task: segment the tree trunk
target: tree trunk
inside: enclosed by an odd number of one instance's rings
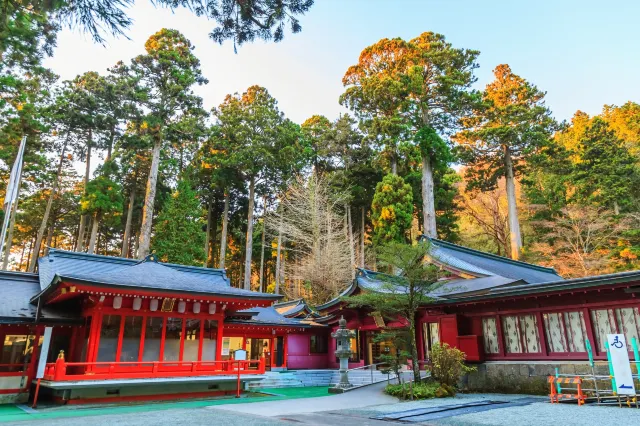
[[[132,217],[134,208],[135,200],[135,183],[131,190],[129,198],[129,205],[128,205],[126,221],[121,252],[121,256],[128,258],[130,257],[129,250],[129,246],[131,237]]]
[[[13,205],[11,211],[7,214],[11,214],[7,236],[6,244],[3,256],[2,267],[3,270],[7,270],[8,262],[12,245],[13,233],[14,231],[18,205],[19,203],[19,197],[21,182],[21,176],[18,181],[18,185],[16,193],[16,199]],[[2,245],[0,242],[0,248]]]
[[[100,216],[98,212],[95,212],[92,222],[92,226],[89,243],[88,245],[88,249],[87,253],[92,255],[95,251],[98,232],[100,220]]]
[[[391,174],[396,175],[397,175],[397,159],[395,153],[395,152],[391,155],[390,162]]]
[[[30,264],[30,261],[32,257],[34,244],[34,238],[32,238],[30,242],[30,247],[27,258],[27,264]]]
[[[214,268],[216,264],[215,260],[216,252],[217,233],[218,219],[218,215],[219,213],[217,209],[218,205],[218,201],[216,197],[213,203],[212,222],[211,227],[210,246],[209,250],[210,254],[210,260],[209,267]]]
[[[106,162],[111,160],[112,154],[113,145],[115,134],[115,127],[116,126],[112,125],[110,133],[109,140],[107,146],[107,155],[105,161]]]
[[[346,207],[347,225],[347,232],[348,236],[350,257],[351,265],[351,275],[352,279],[355,278],[355,267],[356,267],[354,239],[353,232],[352,220],[351,215],[351,208],[347,203]]]
[[[281,264],[282,266],[281,257],[282,238],[283,224],[283,220],[280,216],[278,229],[277,250],[276,264],[275,279],[275,294],[280,294],[281,270]],[[283,214],[281,211],[281,215]]]
[[[90,128],[89,133],[87,147],[86,166],[85,170],[84,187],[85,194],[90,175],[91,152],[92,144],[92,131]],[[80,221],[76,251],[83,251],[84,247],[85,233],[86,223],[88,218],[87,215],[81,215]]]
[[[45,247],[52,247],[53,236],[55,231],[56,225],[55,219],[54,219],[48,229],[46,238],[45,243]]]
[[[223,214],[221,235],[220,250],[219,268],[224,270],[225,266],[225,262],[227,242],[228,222],[229,209],[230,201],[230,193],[228,190],[225,193],[224,208]]]
[[[150,249],[152,225],[157,182],[160,159],[160,154],[162,143],[162,138],[160,134],[156,134],[152,155],[152,161],[147,183],[143,212],[141,230],[140,241],[138,249],[138,259],[144,259],[149,253]]]
[[[207,206],[207,219],[206,228],[205,243],[204,248],[205,258],[203,264],[204,267],[207,268],[209,264],[209,248],[210,244],[211,222],[212,204],[210,201]]]
[[[360,266],[361,268],[365,268],[365,208],[363,205],[361,208],[361,227],[360,250]]]
[[[70,135],[68,131],[62,148],[55,181],[53,183],[49,198],[48,199],[43,218],[38,231],[36,241],[36,247],[40,247],[49,219],[52,206],[58,187],[66,148]],[[34,272],[37,261],[35,257],[30,264],[28,270],[30,272]]]
[[[253,234],[253,226],[255,187],[255,177],[251,176],[249,184],[249,199],[247,223],[246,243],[244,277],[244,289],[249,290],[251,289],[251,277]]]
[[[261,254],[260,263],[259,284],[260,292],[265,292],[267,289],[263,289],[264,277],[264,264],[265,248],[266,226],[266,209],[267,211],[266,200],[267,198],[265,194],[263,197],[263,226],[261,242]]]
[[[517,209],[517,206],[515,190],[515,182],[511,154],[508,147],[504,147],[504,154],[505,175],[506,183],[506,188],[508,207],[508,216],[510,236],[511,254],[511,258],[515,260],[519,259],[522,248],[522,243],[520,227]]]
[[[614,201],[613,208],[614,206],[614,213],[615,215],[619,215],[620,213],[620,209],[619,205],[617,201]]]
[[[411,348],[412,366],[414,377],[414,383],[418,383],[421,381],[420,372],[420,367],[418,361],[417,342],[416,335],[415,314],[409,320],[409,331],[411,338]]]
[[[433,169],[430,158],[427,153],[422,153],[422,186],[423,208],[423,231],[426,236],[433,238],[437,238],[436,218],[434,192]]]

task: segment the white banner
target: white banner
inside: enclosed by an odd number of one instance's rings
[[[52,327],[45,327],[44,333],[43,342],[41,346],[39,357],[38,367],[37,369],[36,378],[39,379],[43,378],[47,361],[51,339],[52,331]]]
[[[612,365],[617,389],[615,391],[620,395],[635,395],[636,393],[632,373],[630,366],[628,350],[625,337],[623,334],[607,334],[608,344],[608,348],[610,355]]]

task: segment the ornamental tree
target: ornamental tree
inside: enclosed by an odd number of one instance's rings
[[[407,232],[411,226],[413,215],[413,201],[411,185],[407,184],[402,177],[392,174],[388,174],[377,184],[371,208],[372,212],[372,221],[374,229],[374,233],[373,240],[376,245],[391,242],[407,242]]]
[[[190,182],[183,179],[178,184],[176,191],[169,197],[158,216],[152,247],[162,261],[186,265],[201,266],[205,258],[204,246],[205,236],[203,229],[204,222],[202,218],[203,212],[195,190],[191,186]]]
[[[377,274],[376,278],[383,282],[379,292],[368,291],[345,298],[349,305],[355,307],[366,307],[386,318],[400,321],[407,325],[409,333],[408,345],[412,360],[414,379],[416,383],[421,380],[416,337],[416,321],[418,312],[421,307],[433,299],[428,295],[439,286],[439,271],[437,267],[424,261],[429,252],[429,242],[423,241],[416,245],[411,245],[393,242],[378,249],[379,264],[392,274]]]
[[[511,258],[519,259],[522,248],[522,240],[516,202],[515,182],[527,161],[537,154],[550,138],[556,124],[544,102],[545,93],[538,88],[512,72],[508,65],[500,65],[494,70],[495,80],[487,86],[482,96],[482,103],[478,104],[474,115],[464,120],[466,128],[454,137],[461,147],[461,156],[467,167],[468,188],[479,188],[483,190],[492,190],[496,188],[500,178],[505,178],[508,206]]]

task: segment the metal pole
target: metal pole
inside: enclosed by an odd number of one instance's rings
[[[640,354],[638,349],[638,345],[637,338],[633,337],[631,340],[636,368],[636,372],[639,376],[640,374]],[[636,408],[639,408],[638,403],[638,399],[637,394],[634,398],[636,406]]]
[[[591,368],[595,392],[596,394],[597,403],[599,406],[601,402],[600,398],[600,394],[598,388],[597,378],[595,376],[595,371],[593,353],[592,347],[588,338],[585,341],[589,360],[589,364]]]
[[[237,391],[236,398],[240,398],[240,388],[241,384],[240,379],[240,361],[237,361],[238,365],[237,370]]]

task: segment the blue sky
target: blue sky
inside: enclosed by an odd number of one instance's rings
[[[498,64],[508,63],[514,71],[547,92],[547,103],[557,119],[568,119],[579,109],[591,114],[599,114],[604,104],[621,104],[629,100],[640,102],[640,31],[637,26],[640,15],[640,2],[631,0],[610,2],[587,0],[527,0],[318,0],[307,15],[300,19],[304,30],[298,35],[287,34],[284,41],[279,43],[257,42],[241,47],[235,55],[231,42],[220,46],[209,39],[208,34],[215,23],[182,10],[175,12],[154,8],[148,0],[138,0],[129,11],[135,22],[128,34],[129,38],[109,39],[107,46],[96,45],[87,36],[66,29],[60,34],[54,56],[45,63],[65,80],[88,70],[103,72],[120,59],[125,61],[142,52],[147,37],[163,27],[174,28],[184,33],[196,47],[195,54],[200,57],[203,73],[210,81],[208,85],[197,89],[207,109],[219,104],[227,93],[241,92],[254,83],[264,86],[278,99],[280,107],[290,119],[300,123],[313,114],[322,114],[332,119],[343,111],[337,100],[343,89],[341,80],[346,69],[356,61],[362,49],[382,38],[400,37],[410,39],[425,31],[442,32],[454,46],[480,50],[477,88],[483,88],[492,78],[491,70]]]

